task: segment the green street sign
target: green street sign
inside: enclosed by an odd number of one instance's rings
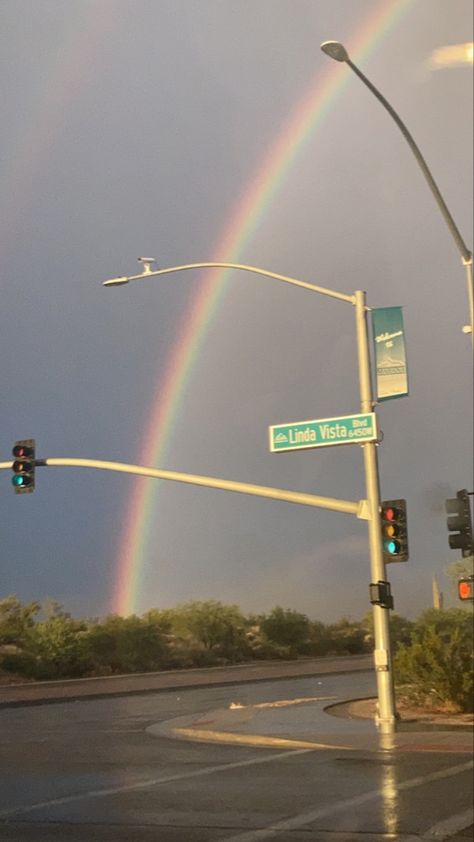
[[[368,413],[339,417],[305,421],[286,424],[273,425],[269,427],[270,451],[275,452],[347,444],[359,444],[363,442],[378,440],[378,435],[376,417],[375,413]]]

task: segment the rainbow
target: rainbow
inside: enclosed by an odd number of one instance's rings
[[[221,236],[211,261],[238,262],[257,231],[261,220],[288,176],[295,160],[309,142],[326,114],[348,83],[350,74],[338,64],[329,61],[324,73],[318,72],[290,115],[282,132],[267,152],[261,165],[250,180]],[[162,462],[171,443],[171,433],[187,382],[190,378],[209,325],[225,292],[228,270],[211,270],[205,277],[194,297],[182,324],[168,361],[164,378],[160,379],[159,392],[143,440],[138,464],[148,464],[152,452],[154,464]],[[151,521],[152,506],[156,506],[157,484],[145,479],[138,479],[134,488],[119,547],[118,569],[112,597],[112,611],[125,616],[137,610],[147,545],[148,525]],[[363,61],[413,4],[413,0],[386,0],[378,4],[347,45],[350,54],[356,62]]]
[[[114,0],[105,0],[100,4],[78,7],[78,14],[70,19],[65,19],[61,46],[52,54],[37,96],[18,139],[14,160],[8,160],[2,172],[2,196],[6,197],[5,210],[0,228],[0,254],[4,260],[14,243],[20,226],[32,203],[37,199],[38,193],[35,186],[39,178],[44,178],[48,165],[54,158],[53,152],[67,123],[67,111],[80,95],[97,70],[103,50],[103,43],[110,32],[111,26],[118,32],[120,26],[125,26],[118,15],[113,14]]]

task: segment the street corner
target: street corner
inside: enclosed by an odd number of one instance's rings
[[[334,749],[350,751],[357,747],[349,744],[333,735],[327,740],[321,736],[324,732],[324,726],[318,728],[317,721],[318,716],[325,716],[322,704],[335,697],[312,697],[303,699],[283,700],[246,705],[237,702],[231,703],[229,707],[194,715],[183,716],[150,726],[145,730],[153,736],[199,742],[218,743],[254,747],[309,751]],[[296,716],[294,712],[296,707],[299,712],[306,707],[306,716]],[[308,712],[309,708],[316,717],[314,722]]]
[[[421,730],[417,732],[408,732],[397,734],[397,741],[396,748],[401,752],[422,752],[463,754],[473,756],[473,736],[468,733],[459,733],[455,731],[437,732]]]
[[[230,741],[233,728],[239,728],[252,718],[251,706],[244,707],[237,704],[231,704],[229,708],[223,708],[197,714],[189,714],[173,718],[147,727],[146,731],[151,735],[179,739],[185,739],[199,741],[217,741],[216,734],[220,733]]]
[[[449,715],[409,708],[404,706],[394,734],[377,734],[378,749],[382,751],[419,752],[438,752],[472,754],[474,747],[474,737],[472,715]],[[377,698],[371,697],[338,702],[326,706],[325,711],[329,715],[352,721],[359,720],[371,721],[376,729]]]

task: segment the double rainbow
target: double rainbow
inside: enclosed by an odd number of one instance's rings
[[[258,227],[290,172],[295,160],[312,138],[327,112],[335,103],[348,83],[349,75],[339,65],[329,62],[324,72],[319,71],[289,116],[282,132],[265,154],[263,161],[251,178],[221,236],[216,251],[210,260],[220,262],[239,262]],[[160,465],[171,442],[171,433],[184,390],[193,370],[200,347],[225,291],[228,271],[214,270],[206,274],[195,295],[178,333],[145,433],[138,460],[139,464],[148,464],[152,453],[154,465]],[[140,478],[135,485],[119,545],[117,568],[111,607],[117,614],[126,615],[138,610],[142,576],[145,564],[151,513],[157,502],[157,483]],[[363,61],[407,12],[414,0],[385,0],[379,3],[348,43],[349,52],[356,62]]]

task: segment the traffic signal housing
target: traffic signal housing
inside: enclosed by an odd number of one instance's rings
[[[406,500],[401,499],[383,501],[381,505],[381,523],[384,563],[407,561],[409,557],[408,545],[407,522]]]
[[[472,574],[471,576],[462,578],[458,581],[458,596],[460,600],[474,600],[474,577]]]
[[[448,539],[450,549],[461,549],[463,557],[467,557],[473,554],[473,541],[472,524],[469,497],[468,491],[464,489],[457,492],[456,498],[452,498],[446,499],[445,504],[446,511],[449,516],[447,519],[447,527],[450,534]]]
[[[12,452],[14,459],[12,466],[13,473],[12,482],[13,487],[16,494],[30,493],[34,490],[35,484],[35,439],[17,440],[13,448]]]

